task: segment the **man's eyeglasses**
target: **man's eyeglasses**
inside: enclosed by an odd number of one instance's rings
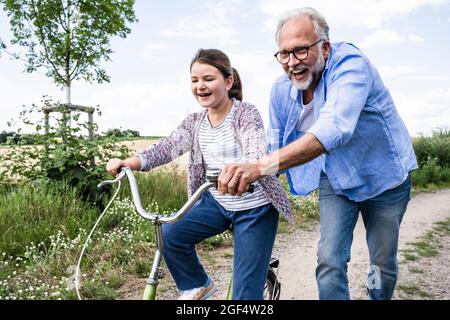
[[[281,51],[277,52],[274,56],[281,64],[286,64],[290,62],[291,52],[297,60],[301,61],[307,59],[309,52],[310,49],[314,46],[324,40],[320,39],[312,45],[299,47],[294,48],[292,51]]]

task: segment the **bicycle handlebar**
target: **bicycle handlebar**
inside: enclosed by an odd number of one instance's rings
[[[101,188],[104,186],[109,184],[113,184],[117,183],[127,177],[130,183],[131,192],[134,204],[139,215],[143,218],[152,222],[158,222],[162,224],[168,223],[166,224],[174,223],[178,221],[188,212],[201,196],[207,190],[216,184],[213,182],[207,182],[202,185],[188,200],[180,210],[173,215],[169,217],[163,217],[158,213],[154,214],[150,213],[143,209],[140,198],[139,194],[136,180],[133,173],[131,169],[127,167],[123,167],[116,179],[112,180],[105,181],[99,184],[97,188]]]
[[[189,211],[201,196],[205,192],[210,188],[216,186],[217,182],[217,178],[221,170],[211,170],[207,172],[207,180],[188,200],[180,210],[171,216],[167,217],[162,216],[158,213],[154,214],[148,212],[143,209],[138,190],[137,183],[132,170],[127,167],[122,167],[116,179],[105,181],[99,184],[97,188],[101,188],[106,185],[117,183],[127,177],[129,181],[134,204],[139,215],[143,218],[152,222],[158,222],[162,224],[169,224],[174,223],[182,219],[185,214]],[[248,192],[252,193],[254,190],[254,185],[250,184]]]

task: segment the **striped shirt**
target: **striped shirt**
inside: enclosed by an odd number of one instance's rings
[[[243,153],[240,145],[237,140],[232,124],[233,115],[235,107],[234,106],[222,123],[215,127],[212,127],[207,116],[203,120],[199,129],[199,144],[205,163],[209,169],[223,169],[224,164],[244,162]],[[224,194],[220,196],[216,188],[210,188],[209,191],[220,205],[221,204],[227,211],[240,211],[252,209],[264,205],[271,203],[265,195],[259,183],[254,183],[255,188],[253,193],[244,193],[241,197]]]

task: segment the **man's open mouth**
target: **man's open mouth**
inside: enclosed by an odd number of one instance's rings
[[[293,70],[291,73],[295,76],[303,76],[308,70],[308,68],[305,68],[301,69]]]

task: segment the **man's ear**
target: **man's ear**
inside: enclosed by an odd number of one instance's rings
[[[323,46],[323,50],[324,60],[327,60],[330,54],[331,50],[331,43],[328,41],[324,41]]]

